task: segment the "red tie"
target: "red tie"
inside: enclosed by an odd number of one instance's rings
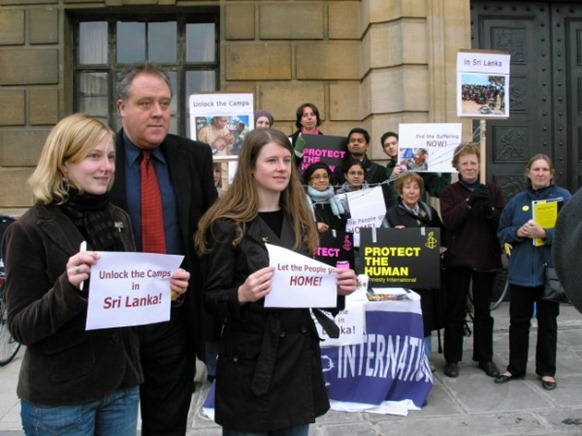
[[[143,150],[142,153],[143,157],[140,168],[141,176],[141,212],[142,234],[142,252],[166,254],[166,250],[161,195],[155,170],[151,161],[151,152]]]

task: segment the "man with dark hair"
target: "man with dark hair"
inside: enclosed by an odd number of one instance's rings
[[[347,146],[349,154],[346,160],[355,159],[361,161],[366,170],[366,181],[369,185],[374,186],[382,183],[387,180],[385,167],[371,161],[367,156],[367,152],[369,147],[370,137],[368,131],[362,128],[357,127],[349,130]],[[335,172],[336,177],[342,184],[344,180],[343,173],[339,167]]]
[[[183,298],[172,305],[169,321],[140,327],[140,351],[145,380],[140,389],[142,435],[183,435],[186,431],[187,418],[194,385],[197,353],[204,361],[204,339],[202,335],[202,320],[204,315],[202,305],[200,264],[193,243],[193,238],[199,219],[218,196],[213,181],[213,167],[210,147],[206,144],[169,134],[172,91],[170,80],[166,73],[153,64],[145,62],[132,65],[122,72],[117,87],[117,104],[123,127],[116,136],[116,176],[110,200],[130,214],[138,251],[185,255],[182,267],[191,273],[190,286]]]

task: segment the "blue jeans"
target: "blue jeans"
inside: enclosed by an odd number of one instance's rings
[[[139,387],[120,389],[98,400],[77,405],[52,406],[30,403],[21,399],[21,416],[23,429],[27,435],[43,435],[60,434],[85,436],[90,435],[96,435],[135,436],[137,428],[137,418],[139,399]]]
[[[222,432],[223,436],[307,436],[309,432],[309,424],[303,424],[273,431],[261,432],[248,432],[231,430],[223,428]]]
[[[426,357],[429,358],[431,354],[432,344],[432,338],[431,336],[427,336],[425,337],[424,338],[424,349]]]

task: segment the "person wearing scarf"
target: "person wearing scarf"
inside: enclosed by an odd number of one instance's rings
[[[336,192],[336,194],[342,194],[360,190],[364,190],[369,188],[369,184],[365,181],[366,173],[366,169],[361,161],[357,159],[350,159],[344,164],[343,169],[345,181]],[[349,205],[346,196],[341,196],[340,201],[345,210],[349,215]]]
[[[443,230],[443,225],[437,212],[434,208],[420,200],[424,190],[423,178],[418,173],[409,172],[396,179],[396,190],[399,195],[396,205],[388,210],[382,227],[397,228],[397,229],[414,227],[437,228]],[[441,329],[443,325],[444,306],[445,300],[441,288],[425,289],[412,288],[421,296],[421,306],[423,317],[425,355],[428,359],[431,353],[432,345],[432,331]],[[429,361],[431,371],[435,372],[435,365]],[[441,252],[444,250],[441,237]],[[439,274],[438,270],[433,274]],[[439,347],[440,345],[440,333],[439,335]]]
[[[474,335],[472,359],[489,377],[495,377],[500,373],[493,360],[493,319],[490,313],[490,303],[496,271],[501,269],[501,245],[496,235],[500,214],[505,205],[500,189],[490,182],[484,183],[479,182],[480,148],[479,143],[462,143],[456,148],[453,156],[452,165],[459,173],[459,180],[443,189],[440,199],[441,213],[445,228],[445,239],[447,246],[445,257],[447,304],[445,319],[444,354],[446,362],[444,373],[450,377],[457,377],[463,350],[463,330],[467,297],[471,285],[474,309]]]
[[[333,188],[330,183],[332,172],[328,165],[322,162],[318,162],[309,166],[303,174],[303,180],[307,190],[307,200],[317,225],[318,232],[324,232],[331,229],[345,231],[346,220],[343,205],[337,199]]]
[[[139,396],[139,385],[144,381],[139,356],[139,344],[136,327],[86,330],[90,270],[100,257],[99,251],[135,251],[135,246],[129,216],[109,202],[109,190],[112,184],[115,167],[114,133],[99,120],[80,114],[73,114],[60,121],[51,131],[41,152],[40,160],[29,181],[37,203],[7,228],[2,249],[6,267],[6,284],[5,293],[9,328],[14,338],[26,347],[20,371],[17,393],[21,401],[22,426],[26,434],[101,434],[136,435]],[[185,270],[179,270],[173,273],[170,285],[179,295],[185,292],[189,275]],[[83,241],[87,241],[87,249],[79,250]]]

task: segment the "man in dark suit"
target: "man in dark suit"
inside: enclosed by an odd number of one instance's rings
[[[170,134],[171,83],[169,77],[155,65],[145,62],[132,65],[121,74],[117,85],[118,107],[123,125],[116,138],[116,175],[110,201],[126,210],[130,214],[138,251],[150,242],[142,240],[141,160],[144,150],[155,171],[161,196],[165,249],[166,254],[180,254],[185,256],[183,267],[191,273],[190,286],[183,299],[172,306],[170,321],[141,327],[140,350],[145,379],[140,394],[143,435],[183,435],[186,431],[187,418],[194,385],[196,366],[196,354],[204,359],[204,345],[202,333],[203,309],[202,305],[200,264],[193,243],[193,238],[199,219],[218,196],[213,181],[212,153],[208,145]]]

